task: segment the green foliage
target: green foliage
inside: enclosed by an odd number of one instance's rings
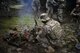
[[[0,29],[1,33],[3,33],[7,31],[10,27],[13,27],[17,25],[25,25],[23,24],[30,26],[31,26],[35,23],[34,22],[33,18],[26,16],[25,16],[21,18],[19,17],[6,18],[0,19]]]

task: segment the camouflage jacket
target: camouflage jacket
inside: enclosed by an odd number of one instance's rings
[[[47,24],[42,26],[42,31],[40,31],[37,39],[41,42],[48,44],[52,44],[57,45],[59,43],[60,44],[61,40],[63,36],[63,32],[64,33],[60,25],[60,23],[54,20],[51,20],[47,22]],[[58,45],[58,46],[59,46],[59,45]]]

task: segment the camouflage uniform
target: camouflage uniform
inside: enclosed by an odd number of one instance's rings
[[[53,18],[53,14],[56,14],[58,6],[58,3],[54,0],[47,0],[46,7],[48,9],[47,12],[50,17]]]
[[[63,32],[59,22],[58,22],[54,20],[49,20],[46,25],[43,26],[43,27],[45,31],[45,33],[46,33],[50,34],[48,36],[50,39],[50,43],[58,46],[62,45],[60,44],[61,40],[62,36],[63,38]],[[58,45],[58,44],[59,44],[60,45]]]
[[[40,12],[39,9],[40,11],[40,1],[38,0],[33,0],[32,5],[33,15],[34,13],[35,17],[38,17]]]
[[[64,35],[64,33],[60,25],[60,23],[52,19],[51,19],[47,16],[46,16],[45,12],[44,14],[40,16],[44,17],[46,17],[42,19],[42,23],[43,21],[46,23],[43,23],[42,29],[38,35],[38,38],[37,38],[41,43],[42,41],[43,47],[45,44],[46,47],[50,46],[54,48],[55,46],[60,47],[62,47],[62,40],[64,36],[63,33]],[[45,19],[46,20],[44,20],[44,19]]]
[[[79,35],[80,35],[79,30],[80,32],[80,1],[77,1],[76,7],[72,10],[71,14],[73,18],[73,22],[75,22],[76,29],[75,30],[78,36]],[[78,37],[78,38],[79,38],[80,37]]]

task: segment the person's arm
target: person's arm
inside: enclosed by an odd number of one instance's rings
[[[75,11],[77,10],[74,8],[71,13],[70,15],[72,15],[76,16]]]

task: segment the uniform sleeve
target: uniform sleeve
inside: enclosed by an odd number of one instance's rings
[[[45,33],[51,33],[51,29],[50,26],[46,25],[44,28]]]

